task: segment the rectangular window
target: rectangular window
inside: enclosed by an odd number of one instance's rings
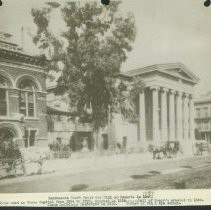
[[[36,130],[26,130],[25,133],[25,139],[24,137],[25,141],[25,148],[26,148],[30,147],[35,146],[35,140],[36,134]]]
[[[27,117],[34,117],[35,115],[35,106],[34,97],[33,93],[29,92],[20,92],[19,97],[19,107],[20,113]]]
[[[208,107],[205,107],[204,110],[204,117],[207,118],[208,116]]]
[[[201,123],[201,130],[204,130],[204,120],[202,120]]]
[[[34,102],[33,93],[28,93],[28,113],[29,117],[34,117]]]
[[[196,114],[197,118],[200,118],[200,108],[196,108]]]
[[[211,117],[211,105],[210,108],[209,117]]]
[[[208,130],[209,126],[209,122],[210,121],[206,120],[204,122],[204,130]]]
[[[7,103],[6,90],[1,88],[0,91],[0,116],[6,116],[7,114]]]
[[[25,130],[25,134],[24,138],[25,148],[28,148],[28,141],[29,135],[28,130]]]
[[[26,115],[26,97],[25,92],[20,92],[19,97],[19,107],[20,113],[24,115],[25,117]]]
[[[29,142],[29,146],[35,146],[35,138],[36,130],[30,130],[30,137]]]
[[[196,125],[196,127],[199,131],[201,128],[201,122],[197,122]]]
[[[51,132],[55,131],[54,130],[54,117],[50,115],[47,117],[48,124],[47,122],[48,127],[48,131]]]

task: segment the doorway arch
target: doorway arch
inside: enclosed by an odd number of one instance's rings
[[[21,129],[16,126],[15,124],[9,123],[0,123],[0,139],[1,137],[0,142],[2,138],[9,138],[9,137],[14,139],[19,138],[21,138],[22,135],[20,134],[22,134]]]
[[[2,137],[8,139],[9,138],[13,138],[11,139],[15,138],[15,133],[12,129],[8,128],[1,128],[0,131],[0,137]],[[0,138],[0,142],[2,139]]]

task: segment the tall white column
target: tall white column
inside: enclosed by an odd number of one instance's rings
[[[174,101],[175,94],[175,90],[170,90],[169,95],[169,140],[171,141],[175,141],[175,99]]]
[[[143,90],[139,95],[139,123],[140,141],[142,142],[146,140],[146,136],[145,121],[145,94]]]
[[[183,101],[184,105],[184,116],[183,121],[184,121],[183,125],[184,133],[184,139],[186,142],[189,138],[189,109],[188,105],[189,101],[189,94],[186,93],[185,92]]]
[[[162,141],[166,142],[168,139],[168,135],[167,130],[168,132],[167,121],[167,93],[168,89],[164,88],[163,88],[161,92],[161,123]]]
[[[182,92],[178,92],[176,98],[176,123],[177,141],[182,141],[183,139],[183,133],[182,118],[183,117],[182,112]]]
[[[151,88],[152,90],[152,97],[153,101],[152,103],[153,119],[153,140],[155,144],[159,142],[160,141],[159,124],[159,115],[158,98],[158,93],[159,87],[155,86],[157,87],[153,87]]]
[[[189,100],[189,105],[190,103],[189,108],[189,112],[190,120],[189,118],[190,122],[190,139],[191,141],[195,140],[194,127],[194,107],[193,96],[191,96]]]

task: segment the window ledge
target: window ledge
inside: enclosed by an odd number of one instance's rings
[[[0,115],[0,120],[4,120],[15,121],[21,121],[15,117],[1,116]],[[25,117],[24,119],[28,121],[32,120],[33,121],[37,121],[40,119],[36,117]]]
[[[11,118],[12,117],[4,116],[0,116],[0,119],[3,120],[10,120]]]
[[[29,120],[38,121],[39,119],[40,118],[30,117],[25,117],[25,120]]]

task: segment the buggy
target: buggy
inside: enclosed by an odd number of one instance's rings
[[[149,146],[149,151],[152,152],[153,156],[153,159],[160,159],[164,157],[167,158],[172,158],[176,156],[179,150],[179,142],[175,141],[169,141],[167,142],[163,145],[158,146],[152,145]]]
[[[17,176],[24,175],[25,173],[25,169],[24,160],[21,154],[19,149],[16,147],[11,147],[7,149],[1,149],[0,154],[0,175],[1,177],[2,173],[6,176],[11,175]]]
[[[203,141],[199,142],[198,144],[198,141],[195,145],[196,147],[196,151],[195,155],[203,155],[203,153],[208,151],[209,150],[208,147],[208,143],[206,141]]]
[[[61,143],[56,142],[56,143],[54,142],[53,144],[49,145],[51,151],[53,155],[53,158],[60,159],[65,158],[67,159],[71,157],[72,152],[69,146],[70,145],[59,144]]]

